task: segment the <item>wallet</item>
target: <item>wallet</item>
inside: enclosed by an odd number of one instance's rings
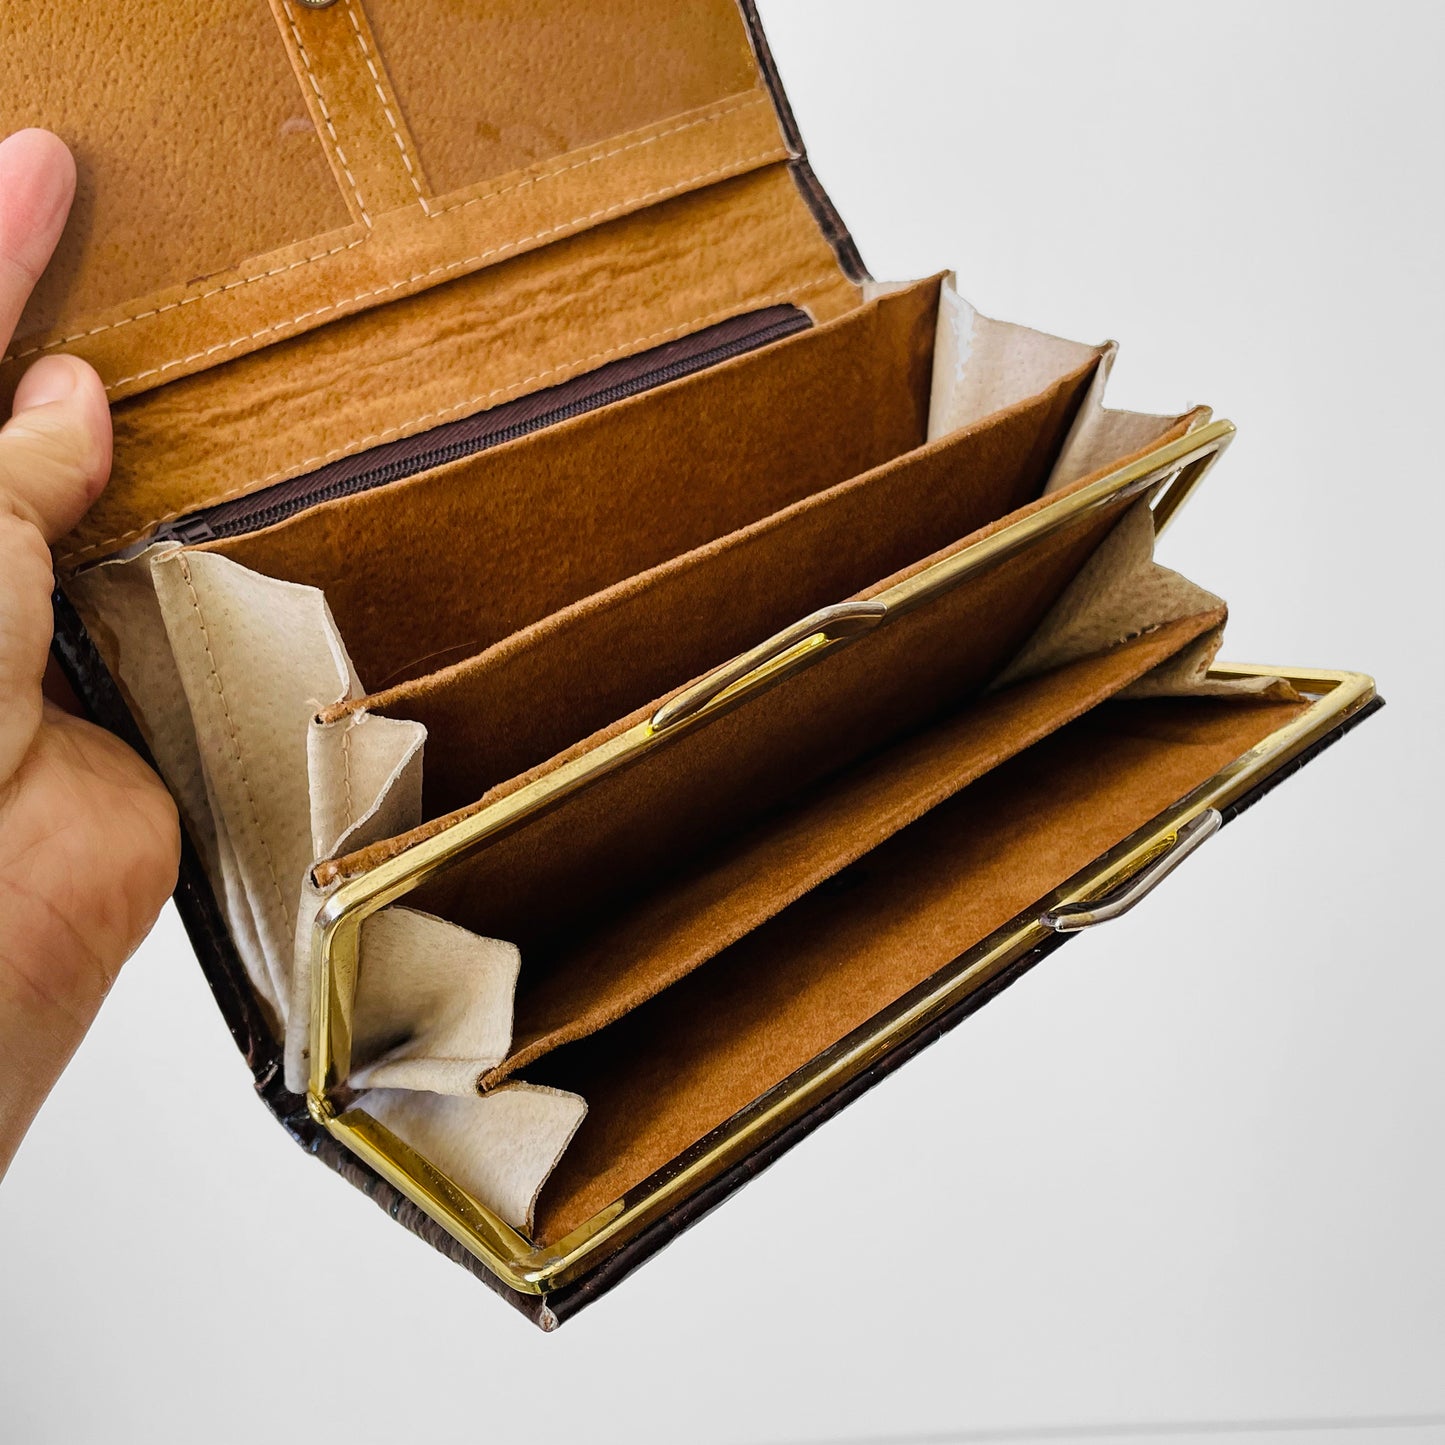
[[[155,764],[180,807],[186,841],[177,901],[197,954],[263,1102],[299,1144],[546,1329],[576,1313],[843,1106],[1081,931],[1126,913],[1227,821],[1381,705],[1359,672],[1219,663],[1225,603],[1154,560],[1154,540],[1227,447],[1234,429],[1202,408],[1155,416],[1105,406],[1114,346],[1079,344],[978,314],[948,273],[901,284],[875,282],[810,167],[750,0],[128,0],[73,16],[39,0],[9,0],[0,19],[0,120],[55,129],[79,159],[78,205],[0,370],[6,397],[33,357],[65,349],[95,364],[112,400],[116,454],[111,485],[56,553],[56,651],[87,707]]]

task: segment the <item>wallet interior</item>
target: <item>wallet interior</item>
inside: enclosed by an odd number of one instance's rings
[[[831,1057],[862,1029],[880,1039],[909,998],[1142,828],[1302,716],[1307,704],[1280,678],[1211,669],[1226,614],[1222,600],[1153,562],[1153,537],[1230,432],[1201,409],[1157,417],[1104,406],[1113,352],[984,317],[943,278],[876,284],[810,168],[750,0],[530,0],[526,6],[371,0],[90,8],[82,47],[43,0],[0,6],[0,122],[61,133],[80,161],[77,209],[0,365],[0,404],[38,354],[69,350],[96,366],[112,406],[112,480],[56,554],[59,651],[102,720],[144,743],[177,800],[190,844],[179,895],[200,954],[267,1101],[297,1137],[395,1205],[425,1235],[448,1230],[514,1290],[591,1289],[580,1273],[525,1278],[508,1265],[583,1235],[622,1256],[618,1200],[693,1185],[684,1160]],[[390,1133],[380,1151],[346,1117]],[[697,1214],[702,1187],[666,1205]]]
[[[1204,417],[1110,414],[1099,402],[1110,354],[971,317],[996,367],[971,395],[954,347],[960,302],[945,279],[877,291],[828,321],[790,305],[745,314],[496,409],[175,519],[143,544],[77,571],[71,585],[196,833],[258,991],[286,1045],[288,1085],[304,1092],[309,1058],[308,920],[331,891],[626,736],[711,669],[823,606],[884,596],[1024,519],[1058,512],[1098,479],[1187,435]],[[1220,600],[1153,563],[1149,499],[1124,495],[1076,515],[897,620],[577,792],[425,882],[367,926],[353,1007],[349,1085],[375,1117],[508,1223],[543,1242],[559,1239],[1271,731],[1299,704],[1283,688],[1183,702],[1148,695],[1198,692],[1226,613]],[[298,745],[300,766],[258,787],[260,758]]]

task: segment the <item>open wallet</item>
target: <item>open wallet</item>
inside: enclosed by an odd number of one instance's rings
[[[178,906],[263,1101],[296,1141],[547,1329],[577,1312],[837,1110],[1079,932],[1128,911],[1224,823],[1380,705],[1369,677],[1344,671],[1217,663],[1226,604],[1154,560],[1154,539],[1227,446],[1233,429],[1203,408],[1159,417],[1104,406],[1112,352],[979,315],[947,274],[903,284],[873,282],[809,166],[750,2],[717,0],[136,0],[74,14],[41,0],[8,0],[0,17],[0,122],[53,128],[77,153],[82,184],[72,223],[0,369],[6,399],[33,357],[67,349],[97,366],[113,403],[116,461],[109,489],[56,552],[57,653],[92,713],[152,759],[177,801],[187,835]]]

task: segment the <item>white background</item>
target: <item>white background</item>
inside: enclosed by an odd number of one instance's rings
[[[135,959],[0,1189],[0,1437],[7,1441],[791,1441],[1040,1438],[1045,1427],[1157,1422],[1129,1438],[1191,1438],[1165,1422],[1355,1421],[1352,1438],[1445,1439],[1441,1425],[1395,1419],[1445,1410],[1442,872],[1442,328],[1443,8],[1434,4],[968,4],[775,0],[763,14],[818,169],[880,278],[916,277],[950,265],[982,310],[1082,339],[1121,338],[1115,400],[1161,411],[1204,400],[1240,424],[1240,440],[1166,541],[1163,557],[1231,600],[1230,657],[1372,670],[1391,707],[1205,849],[1147,909],[1067,950],[823,1130],[601,1304],[547,1338],[294,1148],[257,1103],[171,911]],[[1291,1439],[1341,1439],[1320,1423]]]

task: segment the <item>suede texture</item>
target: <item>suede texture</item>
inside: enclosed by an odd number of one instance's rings
[[[487,650],[585,597],[635,576],[918,447],[926,430],[936,283],[925,283],[777,345],[414,478],[317,506],[280,525],[211,546],[255,571],[305,582],[324,591],[362,681],[375,690]],[[411,696],[401,689],[385,701],[404,711]],[[440,548],[439,537],[471,539],[467,544]]]
[[[535,1081],[578,1092],[589,1101],[589,1115],[539,1198],[535,1236],[542,1244],[554,1242],[1026,908],[1293,717],[1304,705],[1189,700],[1106,704],[975,783],[659,997],[593,1037],[553,1054],[528,1073]]]
[[[732,0],[701,0],[684,14],[655,0],[600,6],[557,0],[526,7],[462,7],[434,0],[382,10],[380,35],[364,0],[342,0],[318,11],[294,0],[201,3],[179,11],[122,0],[78,29],[33,0],[16,0],[0,13],[0,125],[49,125],[75,146],[81,166],[82,205],[0,371],[0,397],[12,387],[27,356],[66,347],[93,361],[117,400],[419,291],[660,202],[794,156]],[[403,58],[400,84],[387,63],[392,43]],[[454,50],[459,38],[482,48]]]
[[[876,744],[955,707],[991,679],[1016,652],[1128,505],[1124,501],[1082,518],[810,669],[785,679],[766,694],[767,712],[760,712],[757,698],[650,755],[644,762],[602,781],[550,817],[597,818],[602,831],[654,805],[679,787],[700,806],[695,827],[704,834],[715,819],[710,798],[726,813],[754,788],[765,801],[843,765]],[[543,762],[399,836],[322,865],[316,874],[323,885],[359,874],[642,722],[664,698],[658,697]],[[979,515],[996,518],[968,535],[863,590],[863,597],[876,594],[1058,501],[1039,498],[1002,516],[986,503]],[[466,732],[446,756],[472,769],[499,733],[465,707],[443,719]],[[421,694],[434,688],[443,698],[475,671],[465,666],[444,671],[407,692],[414,709]],[[495,860],[499,849],[541,849],[546,819],[478,855]],[[569,676],[569,709],[590,684]],[[592,658],[599,675],[616,669],[618,657]],[[559,842],[557,857],[568,857],[580,834]],[[1166,430],[1160,441],[1183,433],[1188,417]],[[999,418],[985,419],[973,436],[987,436]],[[936,458],[951,445],[945,438],[924,454]],[[849,549],[866,543],[856,529],[845,538]],[[447,778],[443,797],[465,793]],[[480,865],[476,857],[453,872],[459,876]],[[545,729],[553,723],[529,717],[525,725]],[[897,464],[905,471],[921,460],[915,456]],[[1096,478],[1085,476],[1072,485],[1080,490]],[[828,551],[825,547],[809,555],[809,566]],[[576,731],[558,720],[558,735]],[[599,881],[607,871],[582,869]],[[800,613],[791,608],[783,621],[796,621]],[[428,741],[446,747],[445,733]],[[671,827],[678,808],[667,807]],[[504,747],[526,746],[503,738]],[[1004,490],[1016,484],[1005,475]]]
[[[619,907],[646,888],[650,877],[897,737],[939,719],[978,692],[1020,645],[1098,542],[1111,519],[1108,513],[1056,533],[1018,555],[663,745],[450,868],[420,892],[418,905],[483,933],[516,941],[528,961],[546,954],[601,909]],[[329,865],[337,877],[352,873],[359,858],[383,858],[390,848],[384,843]],[[603,740],[597,734],[575,751]]]
[[[1031,403],[818,493],[540,620],[466,662],[354,704],[426,724],[434,763],[426,806],[429,816],[450,812],[549,759],[573,742],[659,698],[813,611],[862,592],[1010,512],[1035,493],[1083,377],[1067,377]]]
[[[112,482],[73,534],[56,550],[63,571],[140,541],[165,522],[314,470],[329,461],[478,412],[741,313],[788,301],[825,322],[857,305],[858,289],[843,278],[784,166],[775,165],[574,236],[388,305],[344,318],[327,302],[331,324],[294,339],[282,338],[239,361],[219,352],[206,370],[114,407],[116,446]]]
[[[445,193],[467,186],[476,176],[503,175],[709,105],[758,85],[758,68],[733,0],[691,0],[683,7],[670,0],[529,0],[528,4],[417,5],[414,0],[367,0],[366,8],[419,150],[418,159],[435,190]],[[486,65],[458,64],[461,56],[487,57]]]
[[[1165,624],[1123,645],[983,699],[921,734],[903,741],[786,805],[720,847],[713,846],[682,871],[670,870],[631,908],[585,920],[550,958],[528,958],[517,995],[511,1054],[482,1080],[489,1089],[561,1046],[594,1033],[673,984],[967,785],[1119,691],[1223,619],[1222,608]]]

